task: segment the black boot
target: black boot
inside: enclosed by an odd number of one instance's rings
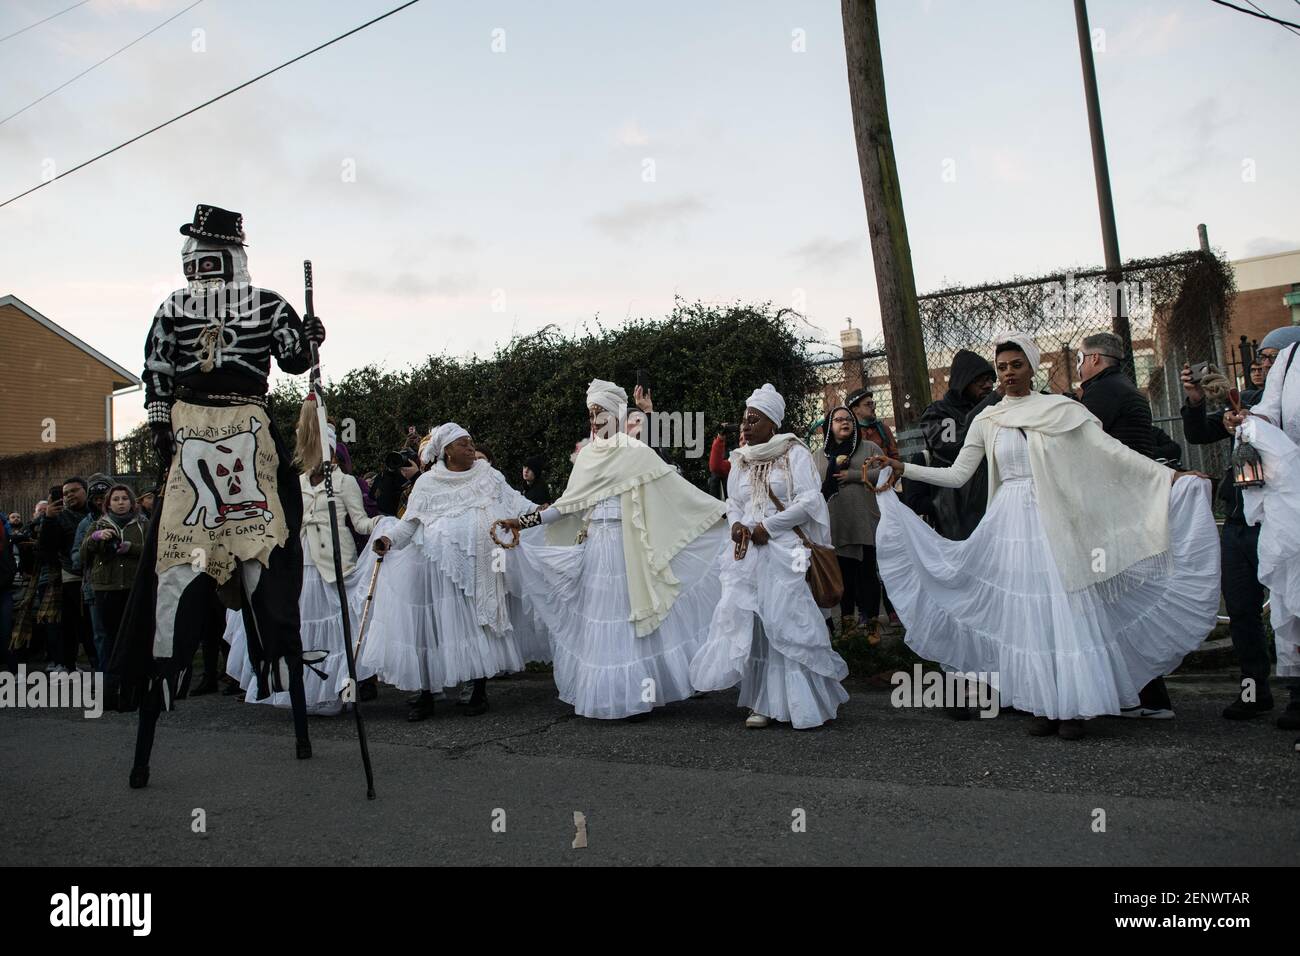
[[[1245,701],[1239,698],[1234,700],[1223,709],[1222,715],[1225,719],[1234,720],[1249,720],[1273,710],[1274,703],[1271,697],[1258,701]]]
[[[428,691],[422,691],[415,703],[411,707],[407,718],[408,722],[418,722],[434,716],[435,700],[434,695]]]
[[[1276,725],[1279,729],[1290,730],[1300,729],[1300,699],[1293,697],[1283,713],[1279,715],[1276,721]]]
[[[1060,721],[1058,733],[1061,739],[1068,740],[1080,740],[1086,736],[1086,720],[1077,718],[1075,719],[1068,719]]]
[[[368,702],[377,699],[378,695],[378,678],[373,676],[358,682],[358,699],[362,702]]]
[[[161,679],[155,679],[147,684],[140,692],[137,733],[133,765],[129,778],[129,786],[133,789],[141,789],[147,785],[149,777],[149,764],[158,720],[163,708],[164,698]]]
[[[473,693],[461,712],[467,716],[477,716],[487,712],[489,708],[486,689],[487,678],[480,678],[473,681]]]

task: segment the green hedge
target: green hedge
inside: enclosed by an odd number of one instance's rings
[[[688,479],[702,485],[707,481],[707,450],[719,421],[738,421],[747,394],[762,383],[782,381],[790,408],[784,429],[799,433],[820,410],[817,368],[807,365],[808,343],[794,328],[789,310],[774,310],[771,304],[718,306],[680,303],[665,320],[633,320],[615,330],[596,325],[570,337],[551,326],[535,334],[514,339],[487,358],[436,355],[398,372],[370,364],[327,382],[327,406],[332,419],[355,421],[355,436],[348,446],[360,471],[378,468],[385,452],[401,446],[408,424],[424,434],[436,423],[456,421],[491,448],[497,466],[515,485],[524,460],[533,455],[544,455],[553,492],[558,494],[568,473],[573,445],[588,432],[584,395],[589,381],[596,377],[616,381],[631,393],[638,367],[650,374],[656,411],[703,412],[705,428],[702,456],[690,459],[680,447],[669,452]],[[272,409],[289,442],[307,382],[301,378],[280,385],[272,395]],[[322,352],[323,369],[329,376],[329,342]]]

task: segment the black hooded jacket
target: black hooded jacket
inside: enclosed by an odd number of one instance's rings
[[[967,397],[964,390],[980,376],[995,376],[992,364],[970,350],[959,350],[954,356],[949,377],[949,388],[942,398],[932,403],[923,413],[918,423],[924,437],[932,466],[946,467],[952,464],[965,441],[970,422],[982,404]],[[905,483],[909,505],[920,513],[929,513],[939,534],[954,540],[963,540],[970,535],[984,514],[987,495],[987,465],[982,463],[964,487],[956,489],[937,488],[914,480]]]
[[[949,388],[942,398],[932,403],[922,414],[919,424],[931,455],[942,459],[931,464],[946,466],[954,461],[965,439],[968,426],[967,417],[978,403],[966,397],[964,390],[981,375],[994,376],[994,370],[990,363],[977,354],[967,350],[959,350],[954,357],[949,376]]]

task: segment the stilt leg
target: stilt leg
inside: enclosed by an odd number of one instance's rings
[[[145,787],[149,779],[149,767],[158,720],[163,708],[163,679],[159,678],[152,681],[142,696],[139,708],[139,717],[133,767],[130,774],[129,782],[130,788],[137,789]]]
[[[289,678],[289,690],[293,721],[297,743],[297,759],[309,759],[312,753],[308,730],[303,673],[304,669],[301,660],[288,662]]]

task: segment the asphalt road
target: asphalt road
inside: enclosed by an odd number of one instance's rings
[[[313,718],[314,760],[297,761],[288,712],[215,695],[184,702],[161,722],[149,788],[135,792],[126,787],[136,716],[112,713],[91,721],[69,711],[0,710],[0,865],[230,864],[777,864],[1294,864],[1300,838],[1300,759],[1292,750],[1295,733],[1277,730],[1270,720],[1230,724],[1217,714],[1234,689],[1226,673],[1170,679],[1178,717],[1172,721],[1097,720],[1083,742],[1028,737],[1020,714],[956,723],[931,710],[892,708],[887,689],[854,681],[839,720],[819,731],[745,730],[733,690],[678,703],[637,724],[583,720],[557,700],[549,676],[521,675],[490,683],[491,712],[466,718],[449,706],[423,724],[405,722],[405,695],[389,687],[365,709],[379,797],[367,802],[352,718]],[[588,847],[574,850],[574,810],[586,817]],[[202,809],[206,832],[194,833],[195,811]],[[1098,809],[1105,812],[1105,832],[1094,832]]]

